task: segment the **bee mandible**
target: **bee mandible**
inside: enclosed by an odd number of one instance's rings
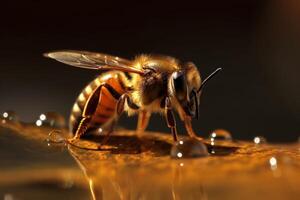
[[[151,113],[155,112],[162,113],[165,117],[167,126],[171,129],[174,141],[178,140],[175,117],[173,112],[176,111],[185,125],[186,130],[189,136],[193,138],[200,139],[193,130],[191,120],[199,117],[199,100],[203,87],[221,68],[217,69],[202,82],[198,68],[191,62],[183,63],[173,57],[154,55],[141,55],[132,60],[129,60],[105,54],[92,52],[68,50],[66,51],[56,51],[44,54],[45,56],[66,64],[77,67],[97,70],[102,72],[99,76],[85,87],[78,97],[72,109],[70,117],[69,128],[74,135],[72,140],[79,139],[91,129],[98,128],[107,128],[107,138],[111,134],[116,123],[121,114],[125,111],[130,115],[138,114],[137,134],[142,134],[148,125]]]

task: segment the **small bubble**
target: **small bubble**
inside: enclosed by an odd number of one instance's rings
[[[213,131],[209,136],[209,138],[212,144],[210,145],[214,145],[214,142],[217,141],[232,141],[232,137],[230,133],[227,131],[223,129],[217,129]]]
[[[42,126],[42,120],[38,119],[36,122],[36,126]]]
[[[3,113],[3,118],[8,118],[8,113],[6,112]]]
[[[180,158],[185,158],[200,157],[207,156],[209,155],[206,147],[205,144],[200,141],[193,139],[188,139],[184,140],[181,140],[177,142],[172,146],[171,153],[171,157],[179,159]]]
[[[178,152],[177,155],[178,158],[180,158],[184,155],[180,152]]]
[[[3,112],[1,118],[2,118],[2,122],[8,121],[17,122],[18,122],[19,119],[17,115],[14,111],[8,110],[10,111],[7,111]]]
[[[102,128],[98,128],[96,131],[96,134],[101,135],[103,135],[104,131]]]
[[[255,138],[254,136],[253,142],[256,144],[263,144],[267,143],[267,141],[264,137],[260,136],[256,136]]]
[[[46,120],[46,115],[45,114],[41,114],[40,116],[40,120],[42,120],[42,121]]]
[[[269,160],[269,163],[272,170],[276,170],[277,168],[277,159],[275,157],[271,157]]]
[[[36,126],[40,127],[41,126],[45,126],[57,128],[64,128],[66,125],[65,118],[59,114],[54,112],[48,112],[46,113],[42,113],[36,121],[36,123],[35,121]]]

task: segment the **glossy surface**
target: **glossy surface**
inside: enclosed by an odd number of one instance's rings
[[[87,140],[77,141],[75,145],[95,150],[84,150],[71,145],[50,143],[46,141],[51,128],[12,122],[1,123],[0,132],[1,157],[0,174],[0,197],[9,199],[35,199],[39,198],[48,199],[297,199],[300,195],[300,147],[298,143],[283,145],[264,144],[258,145],[253,142],[232,141],[222,140],[212,146],[210,138],[206,142],[206,147],[209,155],[195,158],[172,159],[170,155],[172,147],[172,139],[169,134],[147,133],[142,138],[138,138],[132,131],[120,130],[116,132],[115,136],[111,137],[106,145],[97,150],[102,137],[98,136],[90,136]],[[55,137],[65,137],[69,135],[65,130]],[[192,145],[186,145],[185,148],[194,148],[196,144]],[[182,141],[188,141],[184,137]],[[196,147],[200,147],[197,142]]]

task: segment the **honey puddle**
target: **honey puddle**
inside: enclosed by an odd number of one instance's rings
[[[49,142],[48,133],[57,128],[61,129],[60,136],[65,138],[69,135],[66,130],[62,129],[64,122],[62,121],[54,126],[48,126],[52,123],[40,116],[41,123],[29,124],[24,124],[13,118],[4,118],[0,124],[0,143],[1,149],[0,156],[1,160],[0,169],[0,198],[7,200],[18,199],[99,199],[111,200],[122,199],[126,200],[130,199],[171,199],[176,200],[185,199],[299,199],[300,193],[300,144],[273,145],[266,142],[265,138],[259,136],[250,142],[234,141],[230,134],[223,130],[215,130],[204,143],[194,141],[182,136],[177,144],[173,144],[171,135],[147,132],[143,137],[137,137],[134,131],[119,130],[109,139],[107,144],[101,149],[97,149],[104,136],[90,136],[81,141],[75,142],[77,146],[86,147],[95,150],[86,150],[62,143],[58,144]]]

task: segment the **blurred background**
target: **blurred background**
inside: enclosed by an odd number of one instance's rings
[[[185,61],[192,61],[198,66],[203,78],[218,67],[223,67],[223,72],[210,82],[201,97],[200,120],[194,122],[194,129],[200,134],[206,136],[214,129],[222,128],[231,132],[234,138],[251,140],[255,135],[264,135],[269,141],[278,142],[296,141],[300,134],[300,81],[298,77],[300,73],[300,25],[300,2],[296,0],[276,0],[264,1],[246,0],[242,1],[228,0],[226,1],[199,1],[197,5],[186,2],[175,3],[149,2],[136,3],[108,1],[99,1],[95,4],[86,1],[79,3],[44,1],[1,2],[0,45],[0,111],[15,110],[23,121],[34,122],[41,113],[48,111],[56,111],[67,117],[74,102],[83,87],[97,75],[96,71],[74,68],[43,57],[42,53],[53,50],[70,49],[96,51],[129,58],[141,53],[150,53],[171,55]],[[154,115],[150,123],[149,130],[169,132],[165,123],[159,115]],[[124,127],[135,128],[137,118],[127,118],[123,116],[120,123]],[[182,125],[178,122],[180,132],[184,132]]]

